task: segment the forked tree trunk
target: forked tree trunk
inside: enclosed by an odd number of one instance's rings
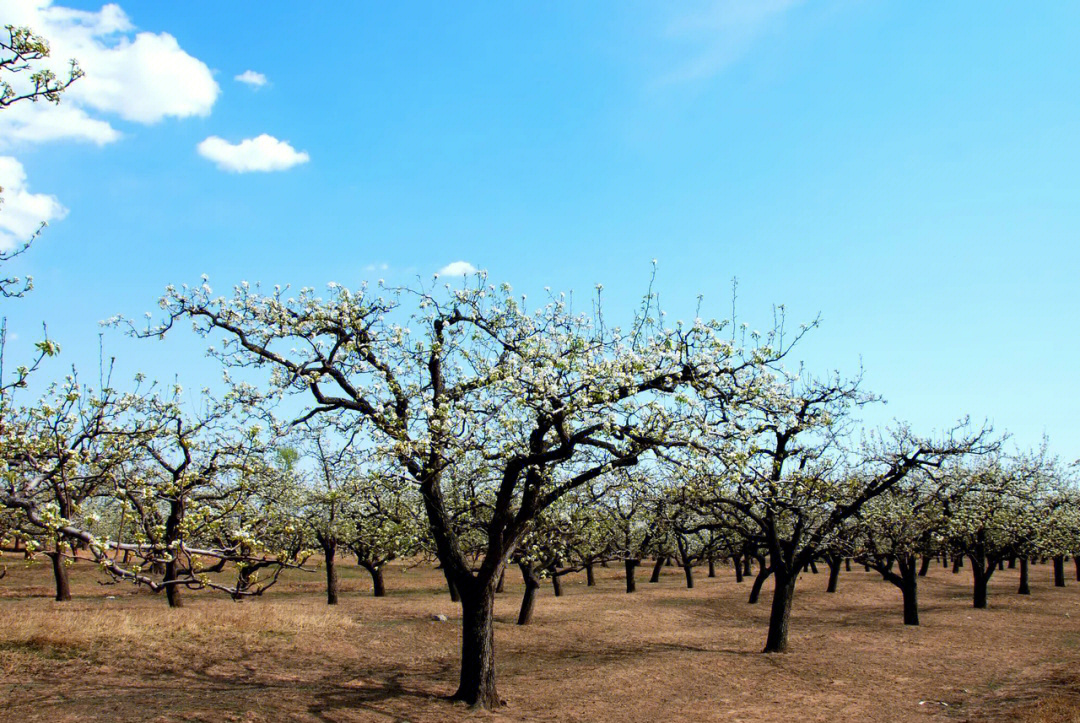
[[[469,585],[462,585],[459,591],[462,609],[462,651],[459,687],[451,699],[464,702],[474,708],[495,709],[502,704],[497,692],[493,640],[493,617],[495,580],[485,582],[471,580]]]
[[[775,585],[770,613],[769,626],[766,643],[763,652],[768,653],[781,653],[786,651],[788,646],[788,633],[790,613],[799,566],[795,565],[795,571],[790,573],[778,569],[773,572],[775,576]]]
[[[658,556],[656,559],[649,582],[652,583],[658,583],[660,578],[662,568],[665,561],[665,556]]]
[[[762,587],[765,581],[772,573],[772,568],[762,565],[753,583],[748,601],[749,604],[757,604]]]
[[[1025,595],[1030,595],[1029,576],[1029,559],[1025,556],[1020,556],[1020,579],[1018,591],[1018,594]]]
[[[595,585],[594,568],[593,563],[589,562],[590,563],[586,563],[585,567],[587,586],[591,587]]]
[[[973,608],[982,609],[987,608],[988,594],[988,583],[996,566],[995,562],[991,561],[988,567],[985,553],[969,553],[973,576]]]
[[[625,562],[626,584],[626,593],[632,593],[636,591],[635,573],[635,569],[639,562],[637,559],[627,559]]]
[[[825,558],[829,568],[829,574],[826,593],[834,593],[837,591],[838,579],[840,571],[840,558],[828,557],[830,558]]]
[[[536,592],[539,587],[539,583],[530,565],[523,563],[519,563],[525,588],[521,604],[517,621],[517,625],[526,625],[531,621],[535,603]]]
[[[1053,557],[1053,563],[1054,583],[1055,587],[1065,587],[1064,564],[1064,557],[1060,555]]]
[[[61,551],[62,547],[62,543],[57,540],[55,552],[47,553],[51,560],[55,584],[55,600],[62,602],[71,600],[71,596],[69,579],[67,567],[64,563],[63,555]]]

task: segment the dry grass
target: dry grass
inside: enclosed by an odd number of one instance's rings
[[[563,720],[906,721],[937,717],[948,720],[1080,721],[1080,593],[1076,582],[1063,590],[1051,588],[1048,568],[1034,568],[1032,597],[1015,596],[1015,571],[997,572],[991,584],[991,609],[978,611],[969,607],[970,577],[935,568],[920,588],[923,626],[909,629],[900,623],[899,591],[860,569],[842,575],[839,594],[824,594],[825,575],[801,577],[792,620],[792,652],[781,656],[761,656],[767,613],[768,588],[759,606],[746,605],[749,584],[736,585],[728,569],[686,591],[679,571],[669,567],[658,586],[640,580],[636,595],[626,596],[618,570],[602,570],[595,590],[572,578],[562,599],[543,589],[532,626],[513,625],[521,588],[513,579],[497,606],[496,640],[500,688],[509,705],[495,714],[466,711],[440,699],[455,687],[460,612],[444,592],[440,574],[426,567],[387,571],[388,598],[372,599],[366,572],[344,568],[342,604],[325,606],[320,575],[293,573],[261,599],[236,603],[213,594],[192,593],[183,609],[169,610],[163,598],[122,586],[101,586],[94,568],[82,563],[73,570],[74,601],[62,605],[49,600],[49,569],[11,564],[0,588],[0,719],[21,721],[130,720],[178,721],[387,720],[435,721],[480,718],[512,720]],[[449,623],[431,620],[437,612],[449,616]]]

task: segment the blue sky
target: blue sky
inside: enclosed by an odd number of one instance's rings
[[[798,353],[813,371],[865,369],[865,386],[889,400],[869,420],[907,419],[920,431],[940,429],[966,413],[1012,432],[1020,445],[1035,445],[1044,433],[1066,459],[1080,458],[1077,365],[1080,95],[1077,91],[1079,6],[1057,3],[718,0],[688,3],[122,3],[119,10],[91,3],[6,0],[0,13],[33,17],[86,56],[86,89],[65,102],[73,115],[51,140],[28,140],[28,120],[0,118],[0,153],[24,168],[27,198],[46,197],[62,209],[31,253],[12,265],[37,280],[32,297],[3,305],[16,339],[8,355],[22,356],[43,320],[65,351],[49,372],[58,376],[69,363],[96,370],[99,319],[152,310],[165,284],[195,283],[204,272],[220,292],[242,280],[317,286],[381,278],[402,283],[462,259],[533,294],[545,286],[585,294],[602,281],[608,309],[631,308],[645,289],[655,257],[662,303],[672,317],[690,316],[700,292],[706,315],[728,315],[731,279],[738,277],[740,316],[754,326],[767,326],[773,304],[785,304],[793,321],[824,319]],[[200,386],[218,377],[199,340],[136,342],[106,330],[105,349],[119,357],[119,369]],[[88,12],[75,25],[102,29],[99,37],[72,28],[65,6]],[[234,79],[248,69],[266,77],[259,88]],[[236,146],[266,134],[262,147]],[[218,151],[197,149],[215,136]]]

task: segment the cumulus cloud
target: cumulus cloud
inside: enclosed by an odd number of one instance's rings
[[[86,74],[65,92],[60,109],[22,102],[0,115],[0,138],[42,142],[64,138],[104,144],[119,138],[119,133],[94,113],[113,115],[132,122],[151,124],[168,117],[207,116],[221,91],[207,65],[183,50],[174,36],[167,33],[138,32],[120,6],[111,3],[94,12],[53,5],[52,0],[5,0],[5,23],[28,26],[48,40],[52,51],[47,65],[63,78],[70,58],[76,58]],[[47,123],[47,131],[35,128],[38,122]]]
[[[665,83],[677,83],[714,76],[741,59],[760,38],[790,10],[804,0],[709,0],[700,12],[679,17],[667,27],[668,38],[685,40],[699,47],[693,58],[663,79]]]
[[[232,144],[217,136],[210,136],[198,144],[197,149],[200,155],[215,162],[220,169],[239,173],[259,171],[264,172],[284,170],[309,161],[309,155],[305,152],[298,152],[288,142],[279,140],[267,134],[263,134],[253,138],[244,140],[237,144]]]
[[[451,263],[439,269],[437,273],[441,276],[464,276],[476,273],[478,269],[468,262],[460,260]]]
[[[258,88],[267,84],[267,79],[264,74],[250,70],[246,70],[246,71],[234,77],[234,80],[248,85],[254,88]]]
[[[43,222],[61,219],[67,214],[67,209],[53,196],[45,194],[34,194],[29,191],[25,171],[21,163],[12,157],[0,156],[0,188],[4,189],[0,195],[0,251],[8,250],[28,240]]]

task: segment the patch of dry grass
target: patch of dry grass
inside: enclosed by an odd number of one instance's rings
[[[1075,584],[1063,590],[1051,588],[1047,569],[1035,568],[1032,597],[1014,595],[1015,571],[996,573],[989,611],[970,608],[970,577],[936,568],[920,587],[923,625],[912,629],[901,625],[899,591],[862,570],[842,574],[839,594],[824,594],[825,575],[801,577],[792,618],[791,654],[762,656],[769,589],[758,606],[746,605],[749,583],[736,585],[728,569],[686,591],[678,569],[668,568],[657,586],[640,581],[638,594],[625,595],[619,569],[600,569],[596,589],[572,577],[561,599],[542,589],[532,626],[514,625],[521,587],[513,575],[496,608],[496,644],[500,691],[510,704],[503,712],[473,714],[442,701],[456,682],[460,611],[447,597],[440,574],[428,566],[387,571],[388,598],[373,599],[366,572],[343,566],[341,605],[325,606],[320,576],[293,572],[263,597],[237,603],[212,593],[189,593],[184,608],[170,611],[163,597],[121,586],[101,586],[92,566],[79,564],[73,571],[73,602],[59,604],[48,599],[48,568],[14,566],[0,585],[0,720],[119,720],[403,720],[426,721],[497,717],[509,720],[738,720],[905,721],[937,716],[952,720],[1020,720],[1061,723],[1080,720],[1080,686],[1071,672],[1080,661],[1080,595]],[[450,622],[431,620],[439,612]]]

